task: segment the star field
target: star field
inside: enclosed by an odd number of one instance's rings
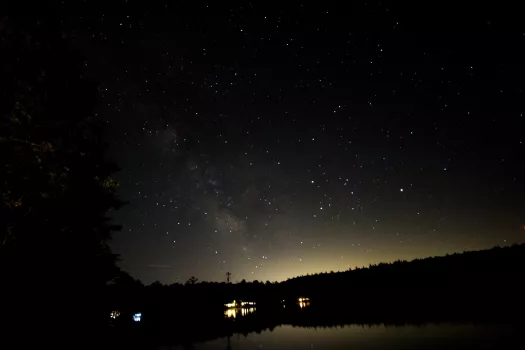
[[[192,275],[202,280],[225,280],[225,272],[232,271],[232,280],[281,280],[301,274],[352,268],[378,262],[421,257],[523,242],[524,205],[523,133],[525,106],[525,31],[513,28],[494,11],[459,9],[449,19],[450,9],[425,9],[372,1],[354,3],[349,9],[329,5],[285,4],[278,6],[206,4],[134,4],[122,1],[110,5],[119,11],[84,2],[82,6],[58,5],[64,25],[86,55],[86,68],[99,83],[100,103],[97,112],[106,117],[111,131],[111,154],[119,165],[120,197],[129,203],[113,216],[125,228],[113,238],[113,250],[122,255],[121,267],[143,281],[184,282]]]

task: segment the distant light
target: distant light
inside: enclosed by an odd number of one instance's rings
[[[404,189],[402,188],[401,187],[400,192],[404,192]]]
[[[236,307],[236,303],[237,304],[235,300],[234,299],[232,303],[229,303],[225,304],[225,307],[229,308],[233,308]]]
[[[136,322],[140,322],[141,320],[142,313],[141,315],[141,313],[137,313],[133,315],[133,320]]]
[[[308,306],[309,306],[309,298],[298,298],[298,303],[300,308],[304,308]]]
[[[110,317],[113,319],[115,319],[120,316],[120,312],[118,311],[113,311],[110,313]]]

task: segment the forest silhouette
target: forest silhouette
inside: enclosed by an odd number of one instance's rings
[[[496,247],[488,250],[464,252],[438,257],[378,264],[346,271],[315,274],[292,278],[282,282],[247,282],[243,280],[238,283],[216,282],[177,283],[166,285],[157,281],[148,286],[122,272],[120,277],[110,288],[110,305],[123,312],[119,325],[124,329],[132,328],[131,315],[136,312],[143,313],[142,331],[158,341],[164,340],[169,343],[211,339],[236,333],[259,332],[285,323],[305,327],[335,327],[347,324],[422,324],[430,322],[477,322],[520,323],[525,310],[522,299],[525,289],[521,279],[525,266],[525,244],[506,247]],[[232,320],[224,317],[224,304],[234,300],[252,301],[256,303],[256,313]],[[298,302],[299,297],[307,297],[310,301],[307,307],[301,308]]]
[[[514,314],[514,309],[522,306],[521,297],[525,288],[521,279],[525,266],[525,244],[506,247],[496,247],[488,250],[472,251],[422,259],[375,264],[368,267],[351,269],[343,272],[329,272],[296,277],[280,282],[260,281],[231,283],[223,282],[193,282],[193,276],[187,284],[174,283],[167,285],[158,281],[146,286],[123,272],[110,288],[114,300],[112,305],[124,309],[132,305],[133,310],[145,309],[180,310],[186,308],[194,310],[223,310],[224,304],[235,300],[255,301],[260,308],[280,306],[283,301],[296,302],[301,297],[309,297],[312,308],[333,306],[340,310],[352,310],[352,314],[368,317],[377,313],[378,317],[391,317],[398,312],[397,318],[401,320],[405,316],[444,316],[452,319],[463,318],[474,318],[501,313]]]

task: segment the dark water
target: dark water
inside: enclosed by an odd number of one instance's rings
[[[303,327],[288,325],[281,325],[269,330],[265,330],[259,333],[237,334],[230,336],[184,346],[161,347],[161,349],[229,349],[243,350],[252,349],[452,349],[525,349],[525,330],[522,326],[512,325],[506,326],[463,324],[430,324],[426,325],[410,325],[396,326],[374,325],[369,326],[351,325],[332,327]]]

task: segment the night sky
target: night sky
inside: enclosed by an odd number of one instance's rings
[[[121,268],[145,282],[185,282],[192,274],[201,280],[225,281],[227,271],[232,271],[232,280],[278,281],[303,274],[352,268],[382,261],[416,258],[525,242],[525,201],[525,134],[525,35],[502,10],[476,8],[444,8],[440,3],[392,6],[378,1],[355,1],[351,7],[336,7],[321,1],[314,5],[294,3],[228,5],[224,2],[194,3],[111,1],[111,6],[77,1],[56,6],[65,27],[86,57],[86,68],[99,84],[100,98],[97,114],[109,121],[111,156],[119,165],[120,197],[129,203],[112,216],[124,229],[114,235],[112,247],[121,257]]]

